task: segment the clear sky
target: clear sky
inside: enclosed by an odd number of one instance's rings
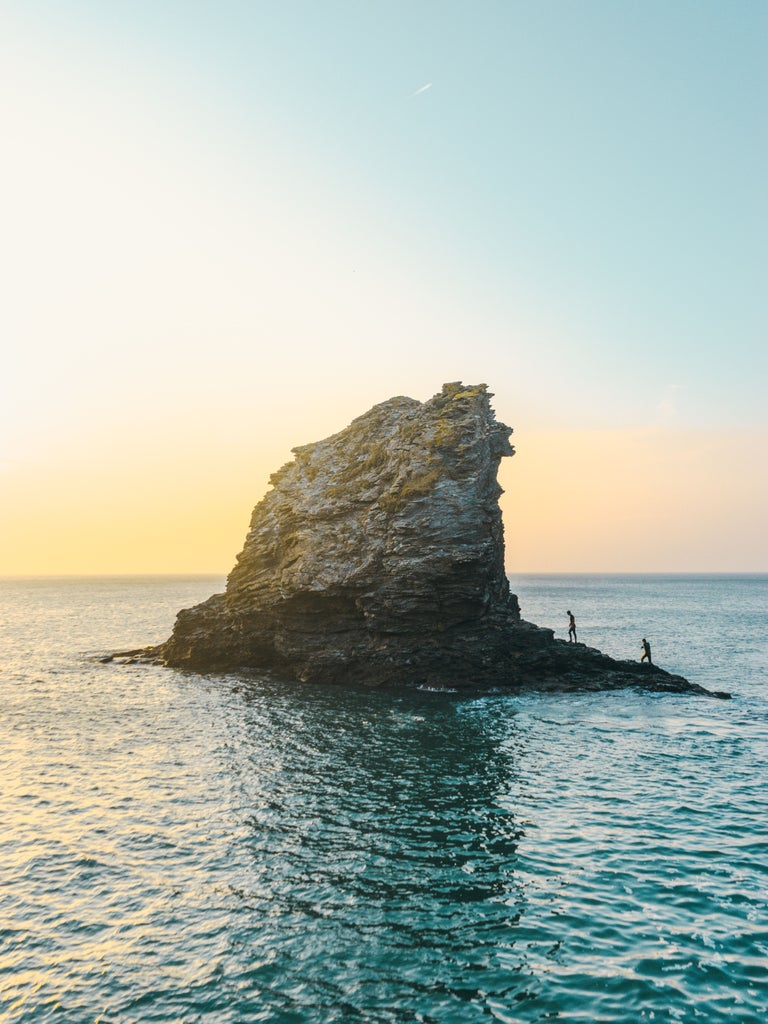
[[[1,0],[0,5],[0,339],[0,573],[228,572],[243,541],[251,509],[292,447],[332,434],[375,403],[400,393],[426,400],[446,381],[487,382],[500,418],[514,427],[517,455],[501,468],[510,571],[768,571],[768,417],[766,397],[768,6],[763,0],[578,0],[369,0],[87,0]]]

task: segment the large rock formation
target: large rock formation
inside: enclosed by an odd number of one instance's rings
[[[255,508],[243,550],[229,576],[225,592],[179,614],[172,636],[162,646],[144,653],[169,665],[203,671],[254,668],[305,681],[375,685],[408,684],[458,688],[596,689],[641,684],[655,689],[706,692],[681,678],[637,663],[615,661],[593,649],[553,639],[553,632],[522,621],[504,571],[504,547],[497,472],[501,457],[511,455],[510,428],[496,421],[485,385],[468,387],[453,382],[425,404],[402,396],[376,406],[341,432],[322,441],[294,449],[295,459],[271,477],[272,489]]]

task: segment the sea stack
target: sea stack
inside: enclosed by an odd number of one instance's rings
[[[496,420],[487,386],[450,383],[426,403],[399,396],[378,405],[329,438],[293,450],[295,458],[271,477],[272,488],[255,507],[243,550],[229,576],[225,592],[179,614],[170,640],[146,653],[168,665],[200,671],[258,670],[305,682],[375,686],[404,685],[459,689],[602,689],[632,685],[681,692],[708,692],[654,667],[615,661],[591,648],[554,639],[552,631],[524,622],[504,571],[504,544],[497,475],[500,458],[513,455],[511,428]]]

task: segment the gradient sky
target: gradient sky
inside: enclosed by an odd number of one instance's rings
[[[228,572],[243,541],[251,509],[292,447],[332,434],[375,403],[399,393],[426,400],[446,381],[488,382],[499,418],[515,427],[516,456],[501,466],[510,571],[768,571],[768,414],[766,410],[766,140],[768,5],[763,0],[460,2],[192,0],[0,0],[0,238],[2,370],[0,377],[0,573]]]

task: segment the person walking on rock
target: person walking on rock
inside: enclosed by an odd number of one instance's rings
[[[641,663],[647,659],[649,665],[652,665],[651,646],[649,642],[643,637],[641,646],[643,652],[641,658]]]
[[[566,614],[569,616],[568,639],[569,643],[573,639],[573,642],[577,642],[576,626],[575,619],[571,611],[569,609]]]

